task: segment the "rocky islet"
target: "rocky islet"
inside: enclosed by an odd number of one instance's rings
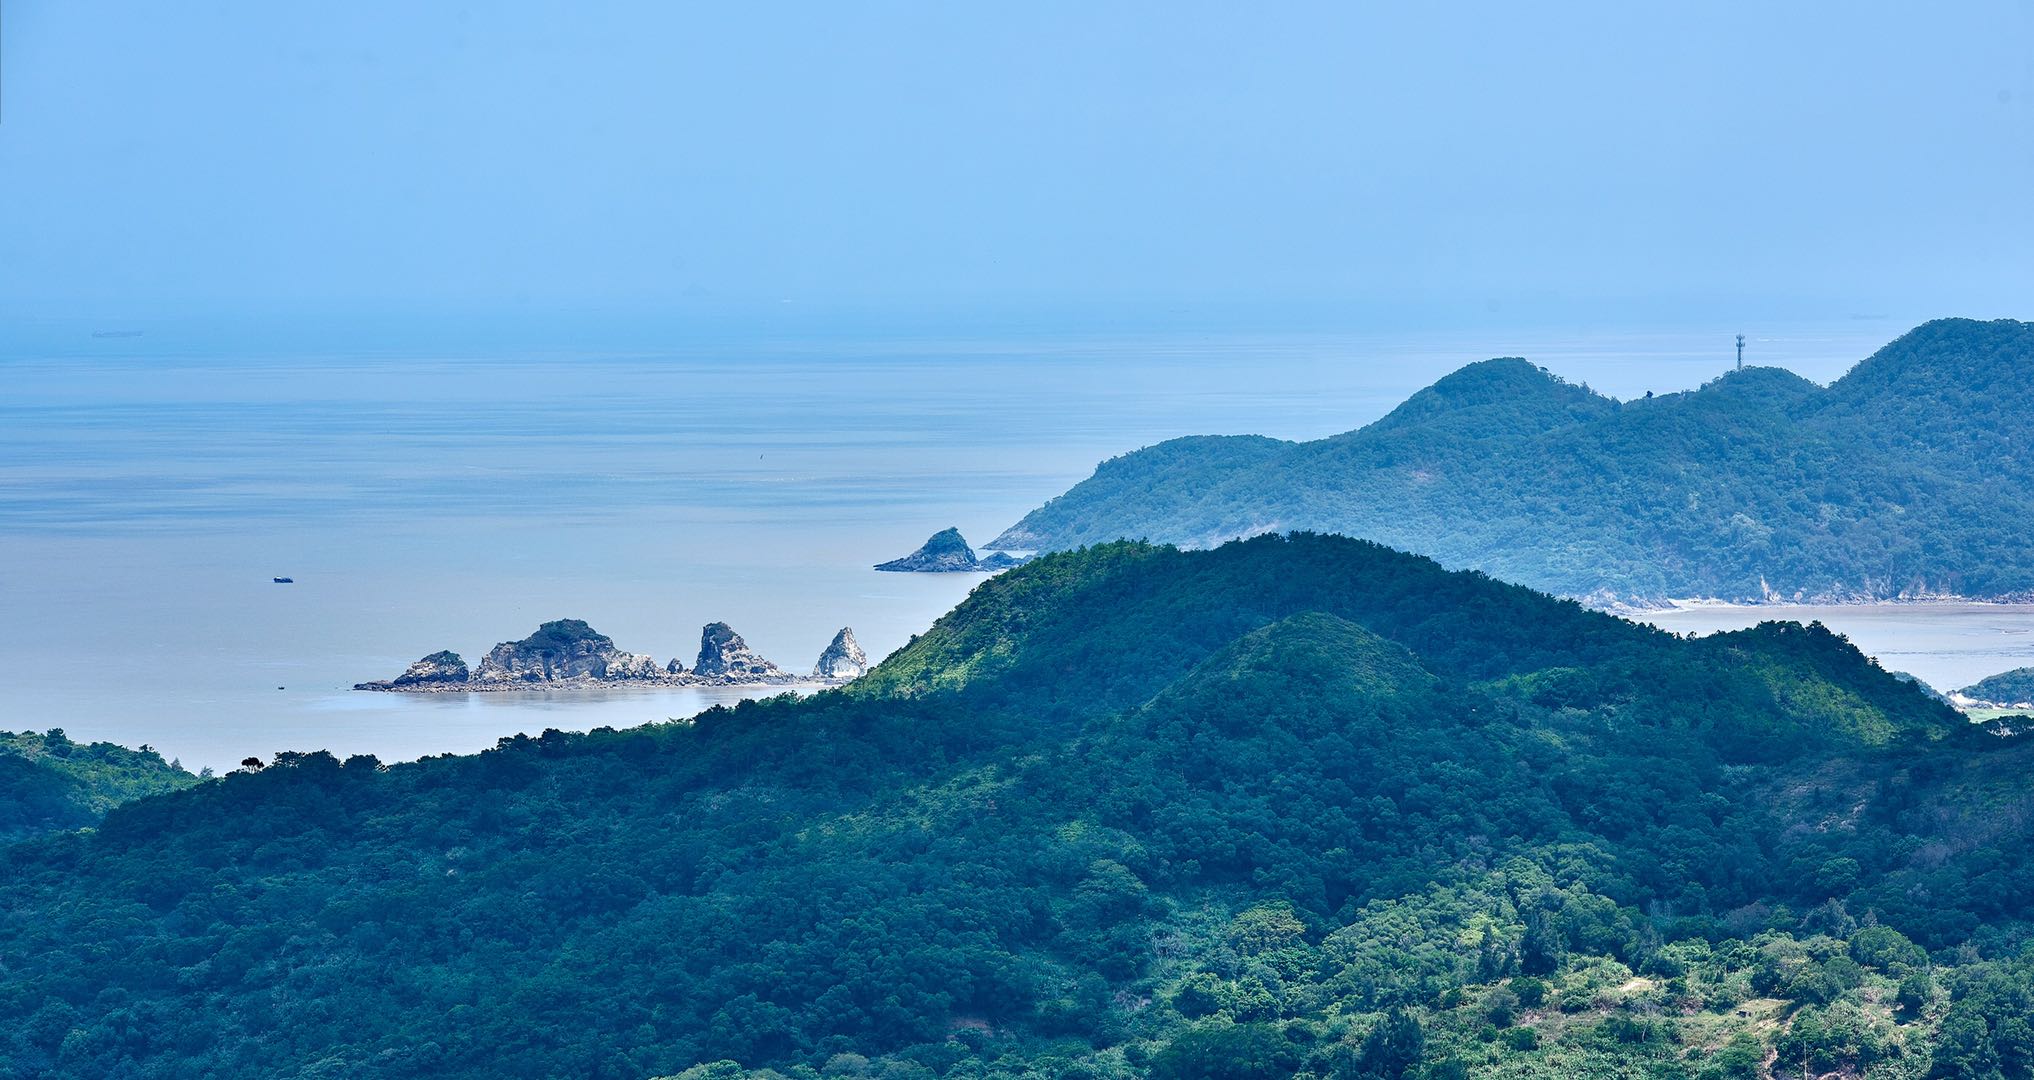
[[[1029,560],[1029,556],[1016,556],[1000,550],[979,558],[955,526],[937,532],[910,555],[875,565],[874,570],[889,572],[945,573],[950,572],[994,572],[1018,566]]]
[[[850,680],[858,677],[867,671],[870,665],[867,656],[853,635],[851,628],[843,627],[820,656],[815,666],[813,674],[822,679]]]
[[[843,628],[821,655],[811,676],[792,675],[752,649],[726,622],[712,622],[702,628],[699,650],[690,671],[677,657],[661,664],[651,655],[624,651],[581,619],[563,619],[544,623],[525,639],[499,643],[471,670],[459,654],[445,649],[423,657],[394,679],[358,683],[355,690],[407,692],[459,692],[631,686],[658,687],[836,684],[856,677],[868,669],[867,659],[849,628]]]

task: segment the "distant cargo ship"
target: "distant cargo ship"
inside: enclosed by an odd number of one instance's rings
[[[293,583],[293,578],[289,577],[272,577],[272,583],[284,584]]]

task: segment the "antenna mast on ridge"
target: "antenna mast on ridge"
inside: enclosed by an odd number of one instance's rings
[[[1743,334],[1737,334],[1736,339],[1737,361],[1737,370],[1741,371],[1743,368],[1743,351],[1745,343],[1745,338]]]

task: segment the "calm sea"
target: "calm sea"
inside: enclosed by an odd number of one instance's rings
[[[441,647],[477,656],[551,618],[582,617],[626,649],[692,660],[701,623],[724,619],[780,665],[804,671],[843,624],[879,657],[921,631],[980,580],[970,575],[880,575],[869,568],[952,524],[980,543],[1111,456],[1178,434],[1221,432],[1312,438],[1360,426],[1463,362],[1517,354],[1620,397],[1697,386],[1727,365],[1730,326],[1644,333],[1591,330],[1433,334],[979,334],[741,335],[575,347],[329,344],[331,334],[251,341],[175,328],[121,337],[50,333],[0,349],[0,729],[64,727],[73,737],[152,745],[196,768],[286,749],[376,753],[389,760],[484,747],[513,732],[628,725],[687,714],[737,695],[699,691],[407,697],[348,691]],[[2029,613],[2012,609],[1817,611],[1887,663],[1953,686],[2030,659]],[[1752,356],[1826,382],[1899,331],[1878,321],[1755,333]],[[1756,619],[1758,612],[1682,620],[1680,628]]]

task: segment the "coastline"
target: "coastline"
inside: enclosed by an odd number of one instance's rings
[[[1796,599],[1727,600],[1710,597],[1667,598],[1646,602],[1621,601],[1600,605],[1579,598],[1585,607],[1624,617],[1639,617],[1675,612],[1779,609],[1817,607],[1869,608],[2034,607],[2034,593],[2014,593],[2002,597],[1984,598],[1944,595],[1880,598],[1849,596],[1821,596]]]
[[[671,678],[641,679],[574,678],[553,680],[507,681],[425,682],[399,686],[389,682],[355,683],[351,691],[404,694],[537,693],[553,691],[598,690],[749,689],[777,688],[788,691],[834,689],[854,680],[800,676],[754,681],[707,679],[680,676]]]
[[[1910,597],[1841,603],[1735,603],[1697,597],[1649,610],[1615,612],[1616,617],[1675,633],[1704,635],[1742,630],[1767,622],[1819,623],[1850,641],[1857,649],[1890,671],[1908,673],[1932,688],[1946,693],[2005,671],[2034,665],[2034,602],[1989,598]]]

